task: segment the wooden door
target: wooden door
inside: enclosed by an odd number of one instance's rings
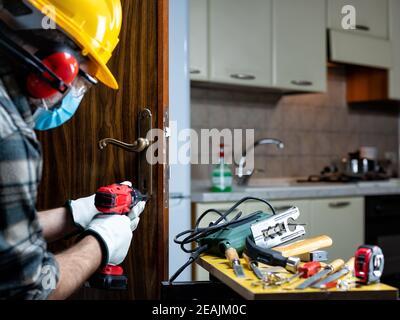
[[[153,128],[164,128],[165,118],[167,113],[168,93],[168,0],[123,0],[123,26],[119,44],[110,64],[112,70],[121,86],[118,92],[100,85],[89,92],[74,118],[65,125],[55,130],[39,134],[42,143],[44,156],[44,170],[38,202],[38,209],[54,208],[63,205],[66,200],[93,194],[98,186],[125,180],[137,181],[138,169],[138,155],[110,146],[101,152],[96,145],[99,139],[110,137],[131,143],[137,139],[137,116],[139,111],[146,107],[150,109],[153,115]],[[77,293],[73,298],[100,299],[141,299],[158,298],[160,281],[167,279],[168,222],[167,200],[165,166],[161,164],[153,167],[153,193],[140,222],[139,228],[135,231],[132,246],[123,266],[129,277],[129,290],[121,292],[104,291],[86,288]]]

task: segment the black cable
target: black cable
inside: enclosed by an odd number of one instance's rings
[[[191,255],[187,262],[178,269],[168,282],[173,282],[179,275],[203,253],[208,250],[208,246],[206,245],[196,247],[192,249],[188,249],[184,246],[197,242],[213,233],[217,232],[224,228],[231,226],[234,224],[238,224],[250,219],[259,213],[258,211],[251,214],[245,217],[241,218],[242,213],[241,211],[230,220],[227,219],[228,215],[232,213],[235,209],[243,203],[250,200],[262,202],[267,205],[274,216],[276,213],[272,205],[266,200],[254,197],[245,197],[237,202],[225,212],[221,212],[216,209],[209,209],[202,213],[196,221],[194,228],[186,230],[176,235],[174,239],[175,243],[180,245],[181,248],[184,252],[192,254]],[[207,227],[201,228],[199,227],[200,223],[209,213],[215,213],[220,216],[217,220],[213,222]],[[182,240],[178,240],[185,235],[189,235]],[[224,224],[220,222],[225,221]]]

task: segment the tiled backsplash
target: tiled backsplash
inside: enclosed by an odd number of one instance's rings
[[[257,177],[288,177],[307,176],[311,174],[318,174],[326,165],[347,155],[348,151],[354,151],[361,146],[376,146],[379,151],[379,155],[382,159],[386,152],[391,152],[398,156],[399,143],[398,126],[398,111],[386,106],[376,106],[348,107],[346,101],[346,87],[344,69],[332,69],[329,73],[328,92],[324,94],[307,94],[287,96],[280,98],[270,93],[246,90],[207,88],[192,87],[191,108],[191,116],[192,128],[199,130],[203,128],[209,129],[214,128],[220,129],[227,128],[255,129],[256,139],[264,137],[277,138],[283,140],[285,144],[285,149],[279,150],[273,146],[259,146],[255,153],[255,168],[265,171],[256,173]],[[192,179],[208,179],[211,166],[205,165],[192,165]]]

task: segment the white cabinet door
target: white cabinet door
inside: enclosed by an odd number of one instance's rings
[[[364,198],[337,198],[333,199],[311,200],[311,236],[323,235],[324,234],[330,236],[333,240],[333,246],[327,249],[329,256],[329,260],[341,258],[346,260],[353,256],[358,246],[364,243]]]
[[[389,98],[391,99],[400,100],[400,0],[390,0],[389,6],[390,10],[390,41],[392,42],[393,62],[393,67],[389,71]]]
[[[293,89],[297,91],[326,91],[327,75],[327,71],[326,63],[327,59],[326,48],[326,15],[325,2],[320,0],[273,0],[273,65],[274,69],[273,76],[273,86],[285,89]]]
[[[255,86],[270,87],[272,81],[271,77],[272,71],[272,41],[271,37],[272,33],[271,22],[272,0],[209,0],[209,30],[210,37],[209,42],[210,76],[210,80],[214,82],[237,84],[248,86]]]
[[[208,80],[208,0],[190,0],[190,32],[189,41],[190,63],[190,74],[192,80]]]
[[[344,31],[388,39],[388,0],[327,0],[328,4],[328,28]],[[346,14],[342,14],[342,8],[346,5],[352,5],[356,11],[356,30],[344,30],[342,26],[342,21]]]

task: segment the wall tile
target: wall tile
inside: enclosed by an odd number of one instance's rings
[[[391,110],[383,108],[367,106],[359,107],[348,106],[346,102],[346,92],[345,73],[344,69],[336,68],[329,71],[328,93],[324,94],[311,94],[283,96],[279,100],[277,95],[262,91],[241,89],[216,89],[192,88],[192,126],[199,128],[206,128],[255,129],[255,138],[277,138],[282,140],[286,146],[284,150],[279,150],[273,146],[259,146],[255,153],[256,166],[264,169],[265,173],[257,173],[258,177],[305,176],[318,173],[333,161],[337,161],[346,156],[348,152],[357,150],[361,146],[377,146],[382,158],[385,152],[393,152],[398,156],[399,148],[399,129],[398,110]],[[210,166],[193,166],[192,177],[196,179],[209,179]]]
[[[201,127],[208,128],[209,126],[209,115],[210,115],[208,102],[207,104],[206,101],[199,100],[201,101],[197,101],[194,103],[192,103],[191,110],[191,117],[192,127]]]

